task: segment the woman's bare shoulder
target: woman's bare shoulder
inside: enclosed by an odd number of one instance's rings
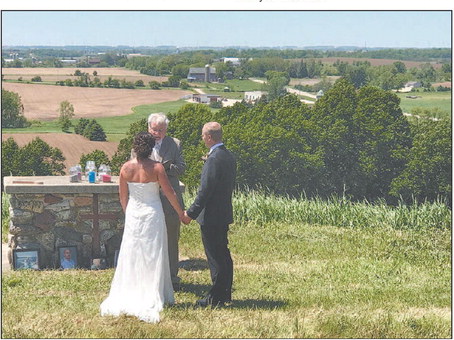
[[[128,177],[132,176],[134,172],[138,171],[137,170],[137,167],[138,165],[136,161],[132,160],[130,160],[123,164],[120,170],[120,175],[122,174],[123,176]]]

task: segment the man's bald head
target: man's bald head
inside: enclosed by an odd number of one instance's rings
[[[222,141],[222,128],[220,124],[216,122],[209,122],[204,125],[204,126],[201,133],[211,136],[211,138],[215,144],[216,144]]]

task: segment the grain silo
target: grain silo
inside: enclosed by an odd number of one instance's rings
[[[210,82],[210,65],[208,64],[206,65],[205,66],[205,82]]]

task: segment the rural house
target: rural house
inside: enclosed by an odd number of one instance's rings
[[[188,73],[187,80],[191,82],[192,81],[213,82],[217,81],[216,73],[216,69],[214,67],[210,67],[210,65],[206,65],[205,68],[190,68]]]
[[[413,81],[409,82],[407,82],[404,86],[405,88],[409,87],[410,88],[420,88],[422,86],[421,82]]]
[[[192,100],[198,103],[206,104],[207,103],[216,102],[220,100],[221,98],[221,96],[212,94],[193,94],[192,96]]]
[[[246,91],[244,95],[244,97],[245,101],[250,103],[255,102],[260,99],[263,95],[267,95],[268,93],[264,91]]]
[[[240,58],[226,57],[224,57],[220,59],[221,61],[225,63],[229,62],[234,66],[238,66],[242,63],[241,62]]]

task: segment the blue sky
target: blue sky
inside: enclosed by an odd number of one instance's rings
[[[15,45],[46,45],[61,46],[65,45],[152,46],[167,45],[182,46],[247,46],[256,47],[295,46],[300,47],[313,46],[408,47],[451,47],[451,11],[384,11],[241,11],[237,10],[183,11],[16,11],[2,10],[2,46]]]

